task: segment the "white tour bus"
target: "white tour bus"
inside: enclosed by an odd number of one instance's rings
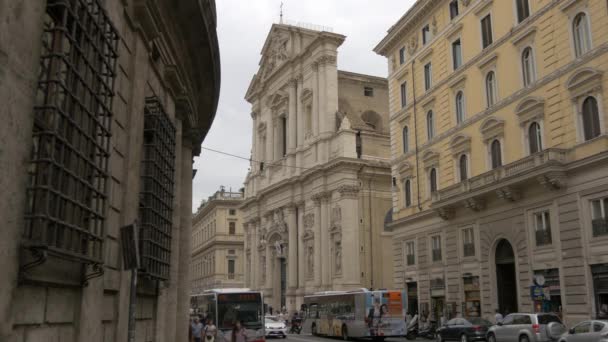
[[[191,309],[193,314],[201,314],[206,317],[214,320],[214,324],[218,327],[218,337],[216,342],[231,342],[231,332],[236,322],[240,320],[245,328],[248,342],[265,342],[263,297],[261,292],[248,289],[231,288],[227,289],[213,289],[205,291],[203,293],[191,296]]]
[[[335,337],[340,337],[345,340],[352,338],[370,338],[376,340],[382,340],[389,337],[400,337],[405,335],[405,320],[406,296],[404,291],[396,291],[386,290],[370,291],[366,289],[351,291],[336,291],[322,292],[304,297],[304,323],[303,330],[312,334]]]

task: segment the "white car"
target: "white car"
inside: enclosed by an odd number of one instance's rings
[[[568,332],[561,337],[559,341],[562,342],[608,342],[608,321],[604,320],[588,320],[580,323],[571,328]]]
[[[276,316],[265,316],[265,333],[266,337],[279,337],[286,338],[287,334],[287,327],[284,321],[279,320]]]

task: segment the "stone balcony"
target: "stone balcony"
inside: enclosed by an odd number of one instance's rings
[[[458,183],[434,192],[432,198],[431,208],[437,211],[440,216],[446,220],[452,218],[456,208],[461,207],[468,208],[474,211],[482,210],[486,199],[491,195],[509,201],[517,201],[520,196],[520,188],[529,182],[535,182],[553,190],[566,186],[566,176],[565,172],[568,155],[567,150],[551,148],[526,157]]]

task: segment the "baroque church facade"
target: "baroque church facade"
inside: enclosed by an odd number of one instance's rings
[[[245,98],[252,106],[253,133],[251,166],[245,180],[245,198],[241,207],[245,234],[245,283],[247,287],[264,291],[265,302],[274,309],[285,308],[292,311],[300,308],[305,295],[321,291],[354,289],[364,287],[390,287],[392,283],[392,256],[382,246],[386,238],[382,234],[385,217],[391,206],[390,144],[388,118],[388,89],[386,79],[337,70],[337,50],[347,37],[336,33],[274,23],[263,47],[259,70],[253,77]]]

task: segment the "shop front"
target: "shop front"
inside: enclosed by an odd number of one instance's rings
[[[549,312],[556,313],[562,318],[562,310],[561,289],[559,275],[559,269],[555,268],[553,269],[547,269],[534,271],[532,290],[533,294],[532,295],[534,312]]]
[[[463,277],[464,301],[462,311],[465,317],[481,317],[481,308],[479,278],[478,276],[468,276]]]
[[[445,313],[445,284],[443,278],[436,278],[431,280],[430,288],[431,300],[431,313],[430,320],[433,321],[440,322]]]
[[[413,315],[418,314],[418,287],[416,282],[408,282],[407,284],[406,282],[407,307],[407,311],[410,315],[415,316]]]
[[[592,265],[591,268],[593,280],[594,292],[595,310],[597,319],[608,319],[608,264],[598,264],[596,265]]]

